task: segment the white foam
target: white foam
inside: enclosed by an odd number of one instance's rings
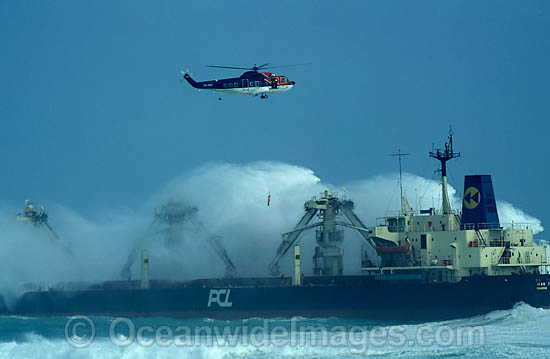
[[[13,209],[0,205],[0,223],[3,251],[8,254],[0,264],[0,291],[17,295],[15,288],[23,282],[40,282],[46,287],[62,281],[96,281],[120,279],[120,270],[128,254],[136,244],[149,250],[151,278],[190,279],[200,277],[216,277],[224,274],[224,266],[205,242],[206,234],[197,234],[190,230],[184,231],[181,242],[169,245],[160,235],[152,235],[148,228],[152,220],[152,209],[169,199],[177,198],[199,207],[198,217],[212,233],[222,236],[222,242],[239,270],[239,276],[267,276],[267,267],[281,241],[281,234],[292,229],[304,213],[303,206],[305,201],[327,189],[332,189],[354,200],[357,213],[367,226],[375,224],[375,218],[400,208],[397,174],[380,175],[336,186],[324,182],[309,169],[279,162],[255,162],[246,164],[215,163],[206,165],[186,173],[171,181],[151,197],[141,208],[129,209],[114,208],[89,218],[61,205],[48,205],[50,222],[62,239],[70,244],[73,255],[69,255],[60,244],[50,239],[46,233],[13,220]],[[440,203],[441,188],[438,182],[407,173],[404,176],[404,189],[410,203],[415,209],[436,206]],[[356,232],[346,229],[344,272],[350,274],[359,272],[360,257],[349,254],[357,253],[362,239]],[[542,230],[541,222],[504,202],[499,202],[502,221],[531,222],[535,231]],[[303,258],[312,258],[314,245],[314,233],[310,231],[301,236]],[[449,191],[455,209],[462,199],[457,198],[455,189],[450,186]],[[281,262],[281,268],[290,275],[290,256]],[[311,261],[302,261],[304,272],[311,271]],[[137,263],[133,268],[133,278],[140,277]],[[271,194],[271,204],[267,206],[267,195]]]
[[[49,357],[54,358],[135,358],[148,357],[171,358],[304,358],[355,358],[366,354],[383,356],[417,358],[444,356],[456,356],[498,358],[520,348],[523,357],[538,358],[549,352],[547,334],[550,329],[550,311],[533,308],[525,304],[518,304],[511,310],[497,311],[481,316],[450,321],[403,326],[407,341],[403,346],[385,345],[374,345],[370,336],[364,348],[359,341],[337,344],[323,343],[322,336],[312,335],[311,340],[277,345],[267,342],[260,345],[253,344],[250,335],[241,335],[236,342],[225,341],[206,337],[195,340],[191,346],[179,346],[173,343],[166,347],[155,344],[146,348],[135,343],[125,347],[114,346],[106,337],[98,337],[88,347],[81,349],[72,348],[64,339],[49,339],[31,332],[26,334],[22,340],[0,343],[0,357],[17,358]],[[454,343],[448,344],[434,343],[429,345],[409,344],[408,339],[417,340],[417,332],[423,327],[425,339],[441,327],[454,329],[474,326],[482,326],[485,334],[485,344],[480,346],[478,342],[460,344]],[[303,324],[315,326],[324,324],[308,318],[307,322],[298,320],[298,326]],[[350,325],[351,321],[339,320],[333,325]],[[97,325],[107,325],[108,321],[104,321]],[[362,335],[372,328],[357,333]],[[378,327],[387,331],[391,327]],[[152,324],[144,321],[143,325]]]

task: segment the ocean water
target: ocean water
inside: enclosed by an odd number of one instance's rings
[[[509,310],[492,312],[485,315],[450,321],[411,324],[389,323],[337,318],[319,319],[298,318],[265,320],[261,318],[233,321],[223,321],[208,319],[177,320],[168,318],[140,318],[136,319],[100,317],[60,317],[50,318],[0,317],[0,358],[225,358],[441,358],[550,358],[550,310],[539,309],[521,303]]]

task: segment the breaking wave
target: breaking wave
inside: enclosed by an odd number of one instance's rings
[[[547,358],[550,347],[546,336],[550,328],[550,311],[531,307],[525,304],[517,304],[513,309],[492,312],[485,315],[449,321],[399,326],[408,340],[400,345],[390,344],[378,344],[373,336],[364,337],[364,342],[341,343],[325,345],[321,333],[313,333],[309,341],[280,344],[255,345],[243,338],[250,334],[238,335],[239,340],[233,343],[204,336],[200,345],[180,346],[176,344],[143,346],[134,342],[126,346],[116,346],[110,341],[107,330],[98,329],[110,326],[112,318],[97,317],[93,318],[98,331],[95,340],[87,347],[80,349],[72,348],[64,338],[64,328],[67,318],[40,318],[30,322],[22,318],[0,317],[0,357],[19,358],[44,357],[44,353],[53,358],[86,358],[90,357],[111,358],[167,357],[189,358],[354,358],[366,356],[378,358],[429,358],[448,357],[479,358]],[[393,328],[383,323],[333,318],[319,320],[299,318],[295,320],[296,328],[317,328],[321,326],[328,328],[344,328],[342,333],[350,334],[358,326],[363,326],[367,332],[389,333]],[[235,322],[194,319],[185,321],[165,318],[149,318],[136,321],[136,327],[147,325],[157,329],[163,326],[174,328],[179,325],[206,325],[212,328],[220,328],[245,324],[251,326],[262,324],[261,318]],[[419,331],[426,339],[440,328],[449,333],[466,328],[477,328],[484,339],[471,341],[449,341],[445,338],[435,342],[418,344]],[[290,320],[271,319],[271,326],[286,326]]]
[[[4,253],[9,253],[0,264],[0,289],[6,296],[15,295],[15,287],[24,282],[39,282],[49,284],[64,281],[96,281],[120,279],[121,268],[131,250],[138,247],[150,250],[151,278],[186,279],[224,275],[224,266],[207,244],[206,237],[210,234],[219,235],[230,256],[238,269],[238,275],[267,276],[266,268],[281,241],[281,234],[292,229],[303,214],[303,203],[328,188],[351,199],[356,203],[356,212],[366,225],[376,225],[376,218],[400,208],[397,174],[380,175],[340,185],[323,182],[311,169],[279,162],[256,162],[246,164],[212,163],[185,173],[166,184],[139,208],[131,209],[114,208],[88,218],[60,204],[48,205],[49,222],[62,239],[54,242],[46,233],[13,220],[14,210],[6,205],[0,205],[0,225],[2,232]],[[192,229],[184,229],[171,244],[151,229],[153,209],[174,198],[198,208],[197,217],[209,233],[201,233]],[[439,207],[441,188],[439,182],[411,174],[404,174],[404,190],[413,208]],[[535,233],[543,229],[540,222],[509,203],[500,201],[498,205],[502,222],[530,223]],[[361,240],[357,233],[346,230],[344,271],[350,274],[359,272],[361,258],[349,254],[358,253]],[[313,254],[314,234],[310,232],[301,237],[303,258],[310,258]],[[454,188],[450,187],[448,191],[455,209],[462,201]],[[130,271],[134,277],[138,277],[138,268],[135,264]],[[311,261],[303,261],[305,272],[311,269]],[[283,259],[280,268],[291,268]],[[268,194],[272,200],[267,207]]]

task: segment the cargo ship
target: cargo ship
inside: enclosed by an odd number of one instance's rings
[[[451,207],[447,190],[446,163],[461,155],[453,150],[453,139],[451,133],[443,149],[431,149],[430,156],[440,162],[442,197],[441,209],[430,208],[413,211],[401,193],[401,209],[397,215],[384,217],[378,225],[366,227],[354,211],[354,202],[328,190],[304,204],[305,213],[294,229],[282,235],[282,241],[268,269],[269,277],[233,278],[234,265],[217,237],[213,234],[208,241],[226,265],[228,275],[224,278],[177,281],[150,280],[148,252],[133,250],[123,269],[123,277],[127,274],[129,265],[141,254],[141,278],[117,280],[94,284],[72,283],[46,288],[31,284],[26,285],[24,293],[11,302],[0,297],[0,315],[44,316],[95,315],[118,317],[162,316],[180,318],[242,319],[256,317],[340,317],[402,322],[417,322],[461,318],[510,308],[520,301],[535,307],[550,308],[550,275],[546,271],[548,264],[546,247],[535,244],[532,229],[527,225],[502,226],[499,220],[491,175],[465,175],[462,211],[454,211]],[[343,275],[343,227],[358,231],[362,239],[361,255],[361,275]],[[316,242],[312,273],[302,273],[299,239],[303,232],[314,229]],[[170,204],[154,215],[159,222],[174,223],[192,215],[193,208],[178,210],[178,205]],[[280,276],[279,262],[286,255],[293,255],[293,276]]]

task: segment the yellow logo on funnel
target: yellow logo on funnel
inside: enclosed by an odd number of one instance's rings
[[[481,196],[479,190],[475,187],[470,187],[466,189],[464,196],[464,206],[468,209],[472,209],[476,208],[479,204],[481,200]]]

